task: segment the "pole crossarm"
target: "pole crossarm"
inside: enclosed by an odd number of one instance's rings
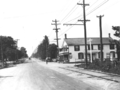
[[[59,30],[61,28],[53,28],[53,30]]]
[[[59,21],[55,19],[56,20],[52,20],[52,22],[59,22]]]
[[[86,22],[91,20],[85,20]],[[77,20],[80,21],[85,21],[83,20]]]
[[[50,24],[52,25],[56,25],[57,24],[52,23]],[[60,25],[60,23],[56,23],[58,24],[57,25]]]
[[[57,38],[59,39],[53,39],[56,40],[61,40],[61,38]]]
[[[80,3],[77,3],[77,5],[89,6],[89,4],[86,4],[82,3],[84,4]]]
[[[104,15],[98,15],[100,16],[95,16],[99,18],[100,17],[104,17]]]
[[[85,25],[83,24],[62,24],[65,25]]]

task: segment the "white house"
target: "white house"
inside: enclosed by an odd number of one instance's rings
[[[84,38],[66,38],[66,36],[63,42],[62,49],[59,54],[60,56],[63,60],[66,60],[70,62],[80,61],[84,61],[85,59],[85,45]],[[100,59],[100,38],[87,38],[87,59],[90,61],[97,59]],[[102,39],[103,43],[103,56],[104,60],[106,58],[111,58],[112,61],[114,59],[112,58],[117,58],[116,49],[116,45],[110,42],[110,38],[109,37],[105,37]]]

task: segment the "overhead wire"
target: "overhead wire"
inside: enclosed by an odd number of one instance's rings
[[[73,25],[70,27],[61,34],[60,33],[59,37],[63,35],[64,33],[65,35],[65,32],[69,31],[73,26]],[[78,22],[74,23],[77,24],[77,23]]]
[[[59,35],[61,36],[66,32],[72,28],[74,26],[72,26],[69,28],[61,34]],[[69,22],[79,18],[83,16],[81,15],[77,17],[69,21]],[[97,0],[90,6],[91,8],[94,4],[98,2],[98,0]],[[76,21],[75,25],[77,23]],[[87,8],[87,10],[88,10],[88,9]]]
[[[114,6],[116,3],[120,2],[119,0],[115,1],[117,2],[111,3],[113,4],[101,11],[99,12],[103,12],[110,7]]]
[[[69,12],[60,22],[62,22],[66,19],[78,8],[76,4]],[[49,35],[50,37],[53,31],[51,31]],[[78,1],[80,2],[82,0]],[[77,8],[76,9],[76,7],[77,7]]]
[[[91,11],[86,14],[87,15],[88,13],[88,16],[90,12],[91,13],[99,8],[107,2],[109,0],[107,0],[101,3]],[[78,16],[66,22],[67,23],[77,19],[83,16],[81,15]],[[91,7],[98,2],[98,0],[93,4],[92,5]],[[89,8],[85,11],[87,11],[91,8]]]
[[[106,0],[106,1],[102,3],[94,9],[85,15],[88,16],[89,15],[96,10],[102,6],[110,0]]]
[[[74,11],[78,8],[76,4],[74,6],[68,13],[61,21],[62,22],[68,18]],[[82,0],[78,1],[80,2]]]
[[[67,21],[69,22],[72,21],[81,17],[83,15],[81,15],[77,16],[77,17],[72,19],[72,20]],[[98,0],[95,0],[97,1],[93,3],[86,11],[90,9],[92,6],[98,2]]]
[[[70,11],[61,21],[62,22],[68,18],[76,9],[74,9],[78,6],[76,4]]]
[[[91,11],[86,14],[86,16],[90,15],[90,14],[102,6],[110,0],[107,0],[103,2],[96,7]],[[59,35],[61,36],[66,32],[72,28],[74,26],[71,26],[71,27],[66,30],[66,31]],[[69,21],[68,22],[72,21],[78,18],[78,17],[81,18],[79,17],[83,15],[81,15]],[[97,1],[93,3],[91,7],[96,3],[99,1],[97,0]],[[75,25],[77,23],[76,21]]]
[[[76,8],[77,5],[75,4],[74,6],[69,12],[61,21],[62,22],[70,16],[78,7]],[[65,31],[65,32],[72,28],[71,26],[70,28]],[[78,1],[81,2],[83,0]],[[63,34],[62,33],[62,35],[63,35]],[[61,35],[60,34],[60,36],[61,36]]]
[[[88,10],[95,4],[100,0],[97,0],[91,5],[90,6],[87,10]]]

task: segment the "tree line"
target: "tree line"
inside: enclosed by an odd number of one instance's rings
[[[28,57],[26,49],[27,48],[21,47],[19,51],[17,44],[17,40],[15,40],[10,36],[0,36],[0,63],[1,61],[4,65],[7,61],[16,61],[17,63],[17,60],[21,58]]]
[[[49,38],[46,36],[45,36],[41,43],[38,45],[37,52],[32,54],[32,57],[39,58],[42,60],[45,60],[47,58],[45,57],[50,57],[51,59],[51,60],[57,57],[57,51],[58,53],[57,45],[55,44],[50,44],[49,42]]]

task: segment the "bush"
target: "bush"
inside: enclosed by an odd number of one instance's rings
[[[92,63],[91,62],[87,68],[88,69],[100,70],[101,71],[113,73],[120,74],[120,61],[115,60],[117,61],[110,61],[110,59],[108,58],[106,59],[104,59],[106,60],[101,62],[99,59],[94,60]]]

